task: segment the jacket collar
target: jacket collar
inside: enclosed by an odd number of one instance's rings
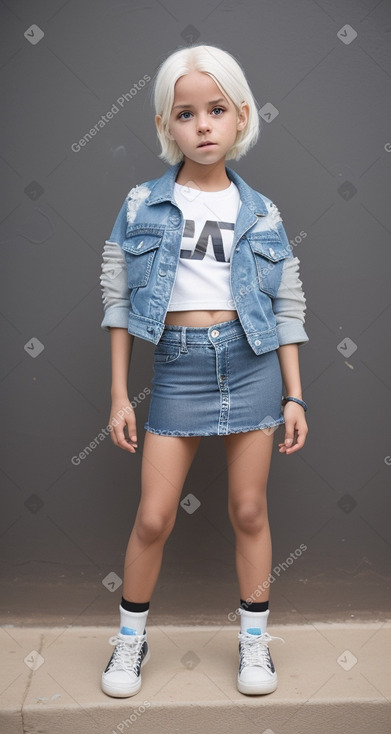
[[[150,194],[145,201],[145,205],[151,205],[163,202],[169,200],[172,204],[176,205],[174,198],[174,186],[177,175],[184,161],[180,162],[169,167],[165,173],[152,185]],[[234,171],[226,166],[226,172],[228,177],[238,188],[241,200],[255,215],[264,216],[268,214],[266,205],[261,195],[253,189]]]

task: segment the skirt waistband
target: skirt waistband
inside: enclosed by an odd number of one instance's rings
[[[160,340],[166,343],[182,344],[181,346],[198,344],[203,345],[209,343],[215,344],[221,342],[236,338],[244,335],[244,331],[238,317],[232,320],[217,323],[207,327],[192,327],[184,326],[166,325]]]

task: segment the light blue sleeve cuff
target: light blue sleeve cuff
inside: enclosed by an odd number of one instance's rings
[[[115,304],[107,307],[104,317],[101,323],[101,328],[107,331],[110,331],[110,327],[128,328],[129,314],[129,308],[126,306],[122,306]]]
[[[277,322],[277,335],[280,346],[291,343],[296,343],[300,346],[302,346],[310,340],[301,322],[293,319],[289,322],[285,321],[279,325]]]

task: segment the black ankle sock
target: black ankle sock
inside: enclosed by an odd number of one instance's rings
[[[138,603],[128,601],[122,597],[121,600],[121,607],[125,610],[131,612],[143,612],[149,610],[149,608],[150,602]]]
[[[269,601],[255,603],[257,602],[250,602],[248,603],[244,600],[240,599],[240,606],[247,611],[252,611],[250,612],[258,613],[267,611],[269,607]]]

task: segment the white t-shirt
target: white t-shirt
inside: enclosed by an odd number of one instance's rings
[[[184,224],[179,262],[168,311],[213,309],[218,310],[233,310],[234,304],[230,283],[230,267],[234,228],[241,203],[237,186],[231,181],[230,186],[222,191],[207,192],[174,183],[174,198],[184,217]]]

